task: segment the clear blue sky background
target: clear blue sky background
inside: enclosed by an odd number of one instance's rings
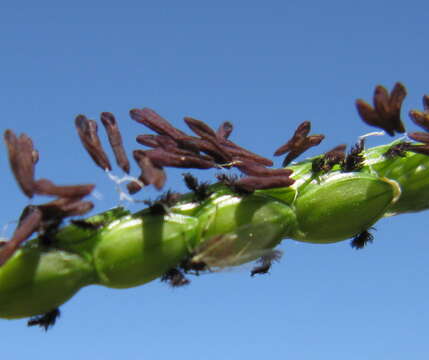
[[[405,114],[410,108],[421,108],[421,96],[429,92],[428,3],[424,1],[251,1],[74,1],[70,2],[46,1],[3,1],[0,7],[0,127],[30,134],[41,154],[36,174],[63,184],[94,182],[103,198],[95,201],[98,212],[118,204],[114,186],[82,150],[72,121],[79,112],[96,119],[102,110],[117,114],[129,152],[136,147],[134,137],[145,130],[128,118],[129,108],[150,106],[184,130],[182,116],[192,116],[206,121],[214,127],[227,119],[235,124],[233,140],[268,157],[287,139],[302,120],[312,120],[314,133],[324,133],[327,138],[312,154],[325,151],[340,143],[353,143],[359,135],[372,130],[359,121],[353,102],[360,96],[370,101],[375,84],[391,87],[400,80],[410,89],[403,111],[409,129],[415,129]],[[196,277],[188,288],[172,289],[158,281],[133,289],[118,291],[93,286],[84,289],[62,308],[62,318],[48,334],[37,328],[27,328],[24,320],[14,321],[0,320],[1,358],[6,359],[210,359],[427,359],[429,354],[428,331],[428,212],[383,220],[376,227],[374,244],[362,251],[353,251],[348,242],[324,246],[285,241],[282,245],[285,255],[268,276],[249,278],[248,269]],[[0,161],[2,207],[0,217],[2,225],[16,219],[27,202],[11,175],[4,147]],[[172,171],[167,187],[177,190],[185,190],[178,172]],[[139,198],[153,198],[155,192],[140,193]]]

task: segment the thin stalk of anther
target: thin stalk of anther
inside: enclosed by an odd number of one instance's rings
[[[98,129],[97,124],[94,120],[89,120],[83,115],[78,115],[75,120],[75,125],[82,143],[85,148],[95,163],[104,170],[112,170],[108,157],[103,149],[99,138],[97,132]]]
[[[101,120],[106,130],[108,137],[108,139],[113,151],[118,165],[124,172],[129,173],[130,169],[130,164],[123,145],[121,134],[114,115],[108,112],[103,112],[101,115]]]

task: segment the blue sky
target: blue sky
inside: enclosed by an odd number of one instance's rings
[[[129,108],[149,106],[184,130],[183,116],[197,117],[215,127],[225,120],[234,122],[233,140],[269,158],[303,120],[312,120],[314,133],[325,133],[326,141],[308,155],[326,151],[340,143],[353,143],[359,135],[372,130],[358,119],[354,104],[355,98],[371,99],[374,86],[380,83],[390,88],[399,80],[409,88],[403,114],[409,129],[415,129],[405,114],[410,108],[421,108],[421,96],[429,92],[428,29],[429,4],[423,1],[394,2],[390,1],[226,1],[76,1],[64,3],[56,1],[4,1],[0,6],[0,105],[1,127],[31,135],[41,155],[36,174],[62,184],[94,182],[103,198],[94,200],[98,212],[118,204],[114,186],[84,153],[74,129],[73,118],[80,113],[96,119],[102,111],[112,111],[118,118],[128,151],[135,148],[134,137],[145,130],[128,117]],[[374,244],[362,251],[353,251],[348,242],[324,246],[285,241],[281,247],[285,255],[266,277],[250,278],[246,269],[197,277],[188,288],[172,289],[158,281],[131,290],[113,290],[88,286],[62,307],[61,321],[48,333],[24,326],[27,322],[0,320],[2,358],[25,359],[41,356],[45,359],[119,359],[280,359],[426,359],[428,355],[428,271],[427,212],[382,220],[376,227]],[[0,210],[1,225],[16,220],[27,201],[10,174],[5,148],[0,159],[2,206]],[[182,191],[181,171],[171,171],[167,187]],[[153,198],[157,193],[148,191],[138,197]],[[387,137],[369,143],[391,141]]]

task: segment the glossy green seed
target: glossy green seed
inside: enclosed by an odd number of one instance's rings
[[[178,214],[164,215],[150,215],[129,217],[121,221],[113,222],[100,236],[100,240],[94,251],[93,258],[95,268],[99,278],[98,283],[112,288],[126,288],[140,285],[159,277],[186,257],[189,252],[191,242],[195,235],[197,220],[194,218]]]
[[[316,243],[332,243],[350,238],[369,228],[379,219],[383,216],[385,212],[398,197],[400,193],[399,186],[394,182],[371,175],[355,173],[343,174],[339,173],[328,176],[319,183],[313,183],[306,186],[299,195],[294,205],[299,225],[298,230],[292,237],[297,240]]]
[[[26,247],[18,251],[5,265],[0,268],[0,318],[17,318],[28,317],[50,311],[61,305],[74,295],[80,288],[91,283],[96,279],[93,266],[78,255],[62,251],[54,250],[45,252],[38,248],[32,248]]]

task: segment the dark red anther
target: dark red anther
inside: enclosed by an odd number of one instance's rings
[[[403,84],[397,82],[389,95],[388,91],[382,86],[377,86],[375,90],[373,99],[374,107],[371,106],[362,99],[358,99],[356,102],[356,106],[360,116],[364,122],[371,126],[377,127],[382,129],[392,136],[394,136],[395,132],[400,133],[404,133],[405,129],[401,120],[400,112],[403,101],[407,94],[406,89]]]
[[[297,128],[294,133],[293,137],[285,144],[280,147],[275,151],[274,156],[278,156],[282,155],[299,147],[301,143],[305,142],[305,140],[307,136],[311,129],[311,123],[308,121],[303,121]]]
[[[24,194],[30,198],[32,198],[34,194],[34,166],[38,159],[38,153],[33,147],[32,140],[25,134],[21,134],[18,139],[12,130],[6,130],[4,134],[4,138],[7,145],[10,165],[16,180]]]
[[[78,115],[75,120],[75,125],[82,143],[85,148],[95,163],[104,170],[110,170],[112,169],[108,158],[102,147],[100,140],[97,133],[98,128],[97,123],[93,120],[89,120],[83,115]]]
[[[132,119],[148,127],[154,131],[161,135],[167,135],[176,140],[187,136],[185,133],[177,129],[170,124],[167,120],[163,118],[154,111],[148,108],[141,109],[133,109],[129,112]]]
[[[139,144],[153,148],[160,146],[160,145],[157,139],[158,135],[148,134],[141,134],[136,137],[136,140]]]
[[[242,172],[247,175],[254,176],[289,176],[294,172],[289,169],[271,169],[257,163],[254,163],[248,160],[237,160],[234,166]]]
[[[59,198],[50,202],[37,206],[43,215],[43,221],[46,222],[57,219],[61,220],[67,217],[74,216],[78,216],[83,215],[92,210],[94,206],[92,202],[88,201],[83,201],[79,198]]]
[[[246,149],[241,147],[233,142],[227,139],[219,138],[219,142],[225,152],[226,152],[234,159],[244,159],[253,161],[262,165],[268,166],[272,166],[273,162],[266,158],[256,154]]]
[[[410,118],[414,121],[413,122],[425,130],[429,132],[429,113],[419,111],[415,110],[411,110],[409,113]]]
[[[212,138],[202,139],[194,138],[194,142],[200,151],[206,154],[212,158],[216,164],[223,165],[232,161],[234,157],[230,153],[225,147],[221,146],[217,140]]]
[[[162,168],[163,167],[155,166],[145,153],[147,152],[140,150],[134,150],[133,153],[134,158],[142,171],[142,173],[138,180],[142,181],[146,185],[153,184],[159,191],[165,183],[166,179],[166,175]],[[132,185],[127,189],[135,190],[139,187]]]
[[[228,139],[233,130],[233,126],[232,123],[228,122],[225,122],[221,124],[217,131],[217,136],[222,139]]]
[[[120,131],[115,118],[113,114],[109,112],[103,112],[101,115],[101,120],[106,130],[110,144],[114,153],[117,163],[124,172],[129,173],[130,169],[130,164],[124,148]]]
[[[413,133],[408,133],[408,136],[412,139],[416,141],[421,142],[428,144],[429,144],[429,133],[419,132],[411,132]]]
[[[22,243],[30,237],[34,232],[38,230],[42,220],[42,212],[35,206],[28,206],[24,210],[17,228],[14,233],[10,241],[4,243],[0,250],[0,267],[12,256]]]
[[[186,155],[188,156],[179,155],[169,152],[161,148],[156,148],[156,149],[145,151],[145,155],[150,159],[154,166],[161,167],[168,167],[187,168],[206,169],[213,168],[215,165],[213,161],[209,161],[196,156]]]
[[[332,162],[336,164],[341,163],[345,158],[345,150],[347,146],[346,144],[342,144],[335,147],[329,151],[325,153],[324,157],[328,160],[326,161]]]
[[[81,198],[90,194],[94,190],[95,185],[91,184],[78,185],[66,186],[57,186],[51,181],[47,179],[40,179],[35,182],[35,193],[42,195],[49,195],[61,197],[74,198]]]
[[[229,162],[236,158],[246,158],[265,165],[271,166],[272,164],[271,160],[269,160],[238,146],[238,145],[227,139],[232,130],[232,125],[229,123],[224,123],[217,133],[202,121],[189,117],[185,117],[185,121],[192,131],[199,135],[204,140],[208,141],[215,149],[219,157],[223,158],[224,162]],[[200,147],[201,152],[205,150]]]
[[[413,144],[406,150],[421,154],[425,155],[429,155],[429,146],[427,145],[413,145]]]
[[[138,192],[142,189],[142,185],[139,182],[135,181],[131,181],[133,182],[129,182],[126,186],[128,191],[128,193],[132,195],[137,193]]]
[[[424,130],[429,132],[429,95],[424,95],[423,98],[423,106],[424,110],[423,111],[413,110],[410,111],[409,114],[414,123],[423,128]]]
[[[318,145],[324,139],[324,135],[314,135],[308,136],[311,128],[311,124],[309,121],[305,121],[299,125],[295,132],[293,136],[287,143],[283,145],[275,151],[274,156],[284,155],[282,154],[288,153],[286,157],[283,162],[283,166],[286,166],[296,158],[311,147]]]
[[[157,135],[147,134],[143,134],[136,137],[136,141],[141,144],[152,148],[161,147],[168,149],[176,148],[179,146],[178,145],[175,140],[166,135]]]
[[[214,139],[218,138],[216,133],[212,128],[202,121],[195,119],[191,117],[185,117],[184,120],[185,122],[194,133],[198,135],[202,138],[204,139],[208,137]]]
[[[408,133],[408,136],[412,139],[419,142],[421,142],[424,144],[410,144],[407,146],[407,150],[410,151],[421,154],[425,155],[429,155],[429,133],[419,132],[414,132],[412,133]]]

